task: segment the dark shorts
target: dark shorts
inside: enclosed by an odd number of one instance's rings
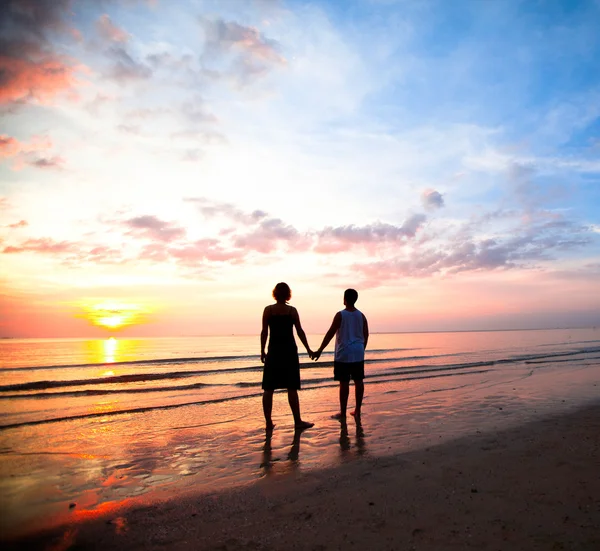
[[[334,361],[334,381],[349,382],[351,378],[354,381],[359,381],[364,379],[364,361],[354,362],[342,362]]]

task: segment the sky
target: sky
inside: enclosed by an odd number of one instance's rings
[[[326,331],[347,287],[359,290],[358,304],[375,332],[549,328],[600,326],[600,1],[436,0],[6,0],[0,6],[0,337],[72,337],[258,334],[262,312],[277,281],[289,283],[306,333]]]

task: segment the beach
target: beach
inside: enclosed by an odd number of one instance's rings
[[[597,550],[600,545],[600,403],[558,416],[551,416],[506,430],[483,432],[416,451],[356,461],[332,468],[263,479],[243,488],[176,498],[136,508],[123,507],[88,520],[84,518],[65,526],[11,543],[11,549],[204,549],[208,550],[351,549],[400,549],[439,550],[448,549]],[[357,428],[351,419],[347,430],[351,435]]]
[[[303,388],[300,393],[302,416],[316,426],[295,434],[285,392],[275,392],[273,416],[276,428],[267,438],[260,403],[260,364],[255,352],[256,338],[180,339],[127,342],[78,341],[5,343],[4,383],[0,388],[0,475],[2,539],[17,549],[172,549],[362,549],[595,549],[598,543],[598,456],[600,348],[596,330],[576,330],[374,335],[366,364],[366,393],[360,427],[350,416],[345,426],[331,417],[337,408],[337,390],[328,356],[314,364],[301,357]],[[31,356],[24,362],[19,347]]]

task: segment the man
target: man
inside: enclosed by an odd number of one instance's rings
[[[314,360],[318,359],[335,334],[336,338],[334,361],[334,380],[340,383],[339,392],[340,412],[333,417],[345,421],[349,390],[350,379],[354,380],[356,405],[352,415],[360,419],[361,409],[364,392],[364,357],[369,335],[367,319],[355,306],[358,296],[357,290],[347,289],[344,293],[344,309],[336,313],[330,328],[324,337],[321,346],[312,356]]]

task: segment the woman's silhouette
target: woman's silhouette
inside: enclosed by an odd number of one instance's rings
[[[263,313],[261,337],[261,360],[264,364],[262,387],[264,391],[263,396],[263,408],[267,430],[272,430],[274,426],[271,418],[274,389],[286,388],[288,392],[288,399],[293,415],[296,429],[306,429],[314,425],[301,419],[298,392],[300,388],[300,370],[297,345],[294,338],[293,331],[294,325],[300,340],[305,347],[309,355],[314,354],[309,346],[296,309],[286,303],[291,299],[291,290],[286,283],[281,282],[276,285],[272,293],[276,303],[265,308]],[[268,351],[265,353],[266,340],[269,335]]]

